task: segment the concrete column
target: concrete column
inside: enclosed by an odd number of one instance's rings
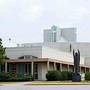
[[[54,61],[54,70],[56,70],[56,63]]]
[[[18,64],[16,64],[16,72],[18,75]]]
[[[80,74],[81,72],[81,65],[80,67]]]
[[[68,71],[67,69],[68,73],[69,71],[69,63],[67,66]]]
[[[85,74],[86,72],[86,66],[85,68]]]
[[[60,70],[62,73],[62,64],[60,62]]]
[[[27,74],[29,74],[29,64],[27,64]]]
[[[49,61],[47,61],[47,71],[51,70],[50,69],[49,65]]]
[[[34,62],[31,62],[31,73],[33,76],[33,72]]]
[[[7,73],[7,62],[5,62],[5,73]]]

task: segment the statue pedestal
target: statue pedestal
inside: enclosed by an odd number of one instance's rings
[[[80,74],[73,74],[72,81],[73,82],[80,82],[81,80],[81,78]]]

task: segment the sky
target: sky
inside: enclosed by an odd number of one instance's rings
[[[90,42],[90,0],[0,0],[0,38],[4,39],[3,40],[3,44],[6,46],[10,45],[10,44],[14,46],[14,45],[24,43],[41,42],[43,42],[43,30],[46,29],[51,28],[52,25],[56,25],[60,27],[60,28],[64,28],[75,27],[77,28],[77,41],[80,42]],[[11,41],[8,39],[11,38]]]

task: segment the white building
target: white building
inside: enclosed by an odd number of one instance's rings
[[[23,47],[28,47],[39,46],[43,46],[43,45],[53,49],[57,50],[61,52],[65,52],[71,54],[72,54],[73,49],[79,49],[80,51],[81,56],[84,58],[86,65],[90,66],[90,62],[89,64],[90,60],[90,43],[78,42],[74,43],[62,42],[49,42],[47,43],[28,43],[20,45]]]
[[[30,47],[17,47],[7,48],[6,51],[7,56],[11,59],[7,61],[5,65],[6,69],[5,67],[5,72],[9,71],[12,72],[22,74],[27,74],[32,73],[30,74],[34,75],[34,79],[37,80],[46,80],[46,74],[48,71],[49,70],[53,70],[68,71],[73,71],[73,57],[72,53],[68,52],[61,51],[54,48],[46,47],[48,46],[42,45],[40,47],[40,43],[39,46],[36,46],[35,44]],[[83,57],[81,57],[80,62],[80,73],[82,73],[89,72],[90,68],[85,62],[85,58]],[[13,69],[14,66],[14,71]]]
[[[60,28],[56,26],[52,26],[51,29],[45,29],[44,32],[44,41],[45,43],[52,42],[76,42],[76,28]]]
[[[6,61],[8,62],[5,63],[5,72],[9,72],[8,71],[21,74],[31,74],[33,75],[35,80],[46,80],[46,72],[47,74],[48,70],[52,70],[69,71],[74,71],[73,68],[73,57],[72,53],[73,49],[79,49],[80,51],[80,73],[90,72],[90,43],[77,43],[76,40],[76,28],[59,28],[56,26],[52,26],[50,30],[45,30],[44,33],[44,43],[27,43],[19,45],[16,47],[14,47],[6,48],[6,55],[11,59]]]

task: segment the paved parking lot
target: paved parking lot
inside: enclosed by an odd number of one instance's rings
[[[55,86],[22,86],[24,85],[20,86],[16,86],[12,85],[14,86],[0,86],[0,90],[90,90],[90,86],[88,85],[73,85],[75,86],[71,85],[67,85]]]

